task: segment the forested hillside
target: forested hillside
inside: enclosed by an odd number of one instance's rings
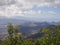
[[[8,37],[4,40],[0,40],[0,45],[60,45],[60,25],[56,25],[55,28],[55,30],[51,30],[46,28],[42,29],[39,34],[40,36],[40,33],[43,33],[43,36],[40,38],[34,39],[30,38],[32,37],[25,39],[22,38],[22,33],[18,33],[18,26],[16,26],[18,25],[14,26],[10,23],[8,23],[8,35],[9,33]],[[32,34],[32,36],[33,36],[33,35]]]

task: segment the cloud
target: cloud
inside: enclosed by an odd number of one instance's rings
[[[21,6],[21,4],[23,8],[27,7],[25,8],[30,8],[34,6],[35,5],[36,5],[40,7],[44,7],[45,6],[50,7],[59,6],[60,4],[60,0],[17,0],[18,4],[17,5]]]
[[[52,11],[48,11],[48,14],[54,14],[55,16],[56,12]]]
[[[18,6],[19,7],[26,8],[30,8],[34,6],[35,5],[37,5],[41,7],[41,6],[45,6],[49,7],[52,6],[56,6],[60,5],[60,0],[0,0],[0,6],[8,5],[12,5],[13,4]]]
[[[60,6],[60,0],[0,0],[0,16],[10,17],[17,16],[24,16],[28,15],[32,16],[35,15],[39,15],[37,14],[42,15],[44,12],[40,10],[37,11],[33,10],[32,11],[32,6],[33,8],[35,4],[36,5],[39,7],[45,7],[43,6],[51,7]],[[51,14],[55,14],[55,12],[50,11],[47,13]],[[29,10],[24,10],[26,9],[31,9]]]
[[[30,17],[35,15],[36,16],[38,14],[40,14],[41,16],[42,12],[41,10],[37,11],[33,10],[22,10],[16,6],[15,5],[11,5],[9,6],[4,8],[4,10],[2,9],[0,9],[0,16],[6,17],[10,18],[16,16],[30,16]]]
[[[0,6],[8,5],[15,4],[16,1],[14,0],[0,0]]]

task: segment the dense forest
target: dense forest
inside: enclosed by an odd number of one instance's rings
[[[40,38],[36,39],[36,40],[31,38],[27,39],[22,39],[22,33],[18,33],[18,26],[16,26],[18,25],[14,26],[10,23],[8,23],[8,35],[6,39],[4,40],[0,40],[0,45],[60,45],[60,25],[56,25],[55,28],[55,30],[45,29],[47,28],[43,29],[42,28],[42,32],[41,30],[40,33],[44,33],[44,35]]]

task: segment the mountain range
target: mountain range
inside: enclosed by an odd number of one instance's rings
[[[48,28],[52,30],[56,29],[55,28],[55,25],[60,25],[60,22],[40,22],[32,21],[21,19],[20,20],[16,19],[3,18],[0,18],[0,39],[2,39],[8,35],[7,29],[7,25],[9,21],[10,22],[15,25],[18,25],[18,33],[22,33],[24,39],[25,38],[31,38],[29,37],[34,38],[38,38],[42,36],[43,35],[39,33],[41,29],[42,30],[44,28]]]

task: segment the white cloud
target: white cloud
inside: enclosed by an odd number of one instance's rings
[[[15,16],[22,16],[22,11],[17,9],[19,8],[18,7],[14,5],[10,5],[12,6],[8,6],[3,9],[5,10],[0,10],[0,16],[4,16],[9,18]]]
[[[11,17],[16,16],[20,16],[33,15],[39,14],[40,15],[44,13],[40,10],[38,11],[31,10],[27,11],[28,10],[22,10],[25,9],[30,9],[35,5],[39,6],[37,7],[42,7],[46,6],[49,7],[54,6],[52,7],[59,6],[60,6],[60,0],[0,0],[0,16]],[[51,14],[55,14],[55,12],[50,11],[47,13]]]
[[[9,5],[17,3],[14,1],[16,0],[0,0],[0,6]]]
[[[43,14],[43,11],[39,10],[38,13],[39,14]]]
[[[41,7],[41,6],[45,7],[43,6],[51,7],[52,6],[56,6],[60,5],[60,0],[17,0],[18,4],[19,2],[18,6],[19,4],[22,5],[23,8],[27,7],[25,8],[30,8],[34,6],[35,5],[37,5]]]
[[[48,11],[48,14],[54,14],[55,16],[56,12],[52,11]]]
[[[15,5],[12,5],[5,7],[4,10],[1,8],[3,10],[0,10],[0,16],[2,16],[10,18],[16,16],[32,16],[37,14],[41,14],[43,12],[41,10],[37,11],[31,10],[27,10],[29,11],[25,10],[24,11],[22,10],[18,10],[21,8],[19,8]]]
[[[35,5],[37,5],[41,7],[42,6],[47,6],[48,7],[60,5],[60,0],[0,0],[0,6],[8,5],[12,5],[13,4],[19,6],[17,7],[27,8],[31,8]]]

